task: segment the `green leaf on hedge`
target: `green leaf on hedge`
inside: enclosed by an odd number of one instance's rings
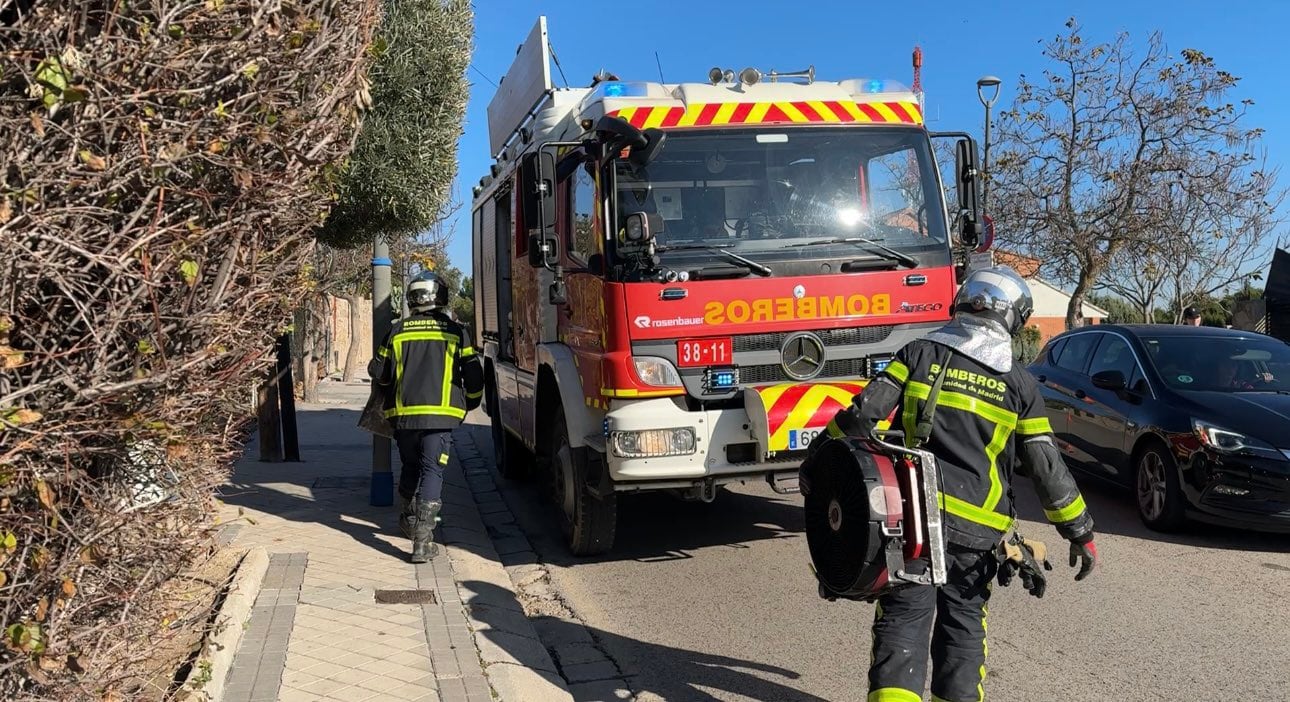
[[[180,271],[185,283],[191,287],[195,284],[199,270],[197,262],[190,260],[184,260],[180,266]]]

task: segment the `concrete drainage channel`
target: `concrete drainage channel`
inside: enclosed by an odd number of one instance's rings
[[[466,480],[479,505],[482,519],[515,589],[517,597],[576,702],[613,702],[636,698],[618,663],[613,660],[550,583],[547,569],[515,518],[509,503],[510,495],[502,495],[490,459],[481,465],[465,468]]]

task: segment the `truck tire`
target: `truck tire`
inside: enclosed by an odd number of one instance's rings
[[[616,496],[612,491],[602,498],[594,497],[588,489],[590,477],[588,449],[571,447],[567,434],[567,426],[563,411],[559,410],[551,426],[550,454],[549,459],[555,485],[555,495],[563,532],[571,552],[576,556],[600,555],[612,548],[616,529]]]
[[[517,438],[505,429],[502,423],[495,382],[490,382],[486,395],[487,413],[490,418],[491,430],[496,468],[502,477],[511,480],[519,480],[527,477],[531,463],[527,450]]]

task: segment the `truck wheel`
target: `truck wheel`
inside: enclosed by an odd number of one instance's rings
[[[603,498],[594,497],[588,490],[590,475],[587,448],[571,448],[567,435],[566,420],[561,410],[552,423],[550,464],[553,472],[554,491],[564,535],[573,555],[582,556],[604,553],[612,547],[616,529],[616,495],[611,492]]]
[[[530,462],[527,451],[520,441],[503,427],[498,399],[496,393],[496,384],[490,384],[487,395],[487,413],[490,417],[496,469],[504,478],[514,480],[522,479],[527,476]]]

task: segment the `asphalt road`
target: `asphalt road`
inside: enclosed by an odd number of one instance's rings
[[[553,517],[533,484],[499,481],[518,520],[550,568],[551,583],[628,675],[641,701],[773,700],[777,702],[865,700],[871,604],[821,601],[810,574],[799,497],[775,495],[765,484],[734,487],[711,504],[684,503],[662,494],[621,498],[617,547],[607,558],[574,560],[563,546]],[[1101,568],[1089,579],[1077,584],[1065,560],[1055,562],[1046,597],[1037,601],[1019,587],[997,588],[990,606],[987,698],[996,701],[1055,702],[1166,700],[1290,700],[1290,538],[1198,527],[1182,535],[1158,535],[1141,526],[1128,495],[1084,482],[1085,497],[1097,523]],[[1017,489],[1026,534],[1065,551],[1024,481]]]

